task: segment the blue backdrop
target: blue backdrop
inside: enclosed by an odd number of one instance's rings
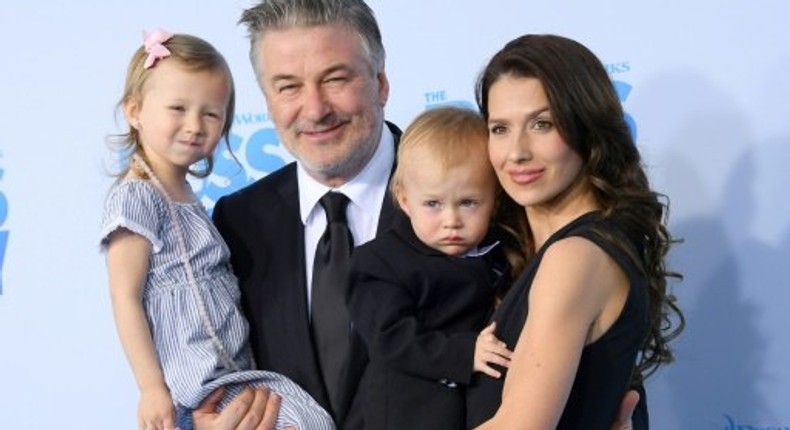
[[[653,429],[790,429],[790,337],[786,331],[790,324],[790,194],[787,190],[790,155],[790,31],[790,3],[783,1],[669,1],[529,2],[521,0],[471,1],[430,0],[411,2],[370,1],[382,25],[392,92],[386,116],[403,127],[423,109],[442,103],[472,105],[474,79],[491,54],[515,36],[529,32],[562,34],[580,40],[600,56],[615,81],[655,187],[672,198],[671,230],[686,241],[671,254],[671,264],[687,278],[673,287],[688,318],[688,327],[676,344],[678,361],[647,381]],[[97,248],[101,205],[111,180],[107,174],[110,157],[103,136],[123,130],[123,119],[114,112],[129,57],[141,41],[141,29],[160,27],[201,36],[212,42],[229,58],[239,92],[232,144],[242,168],[221,153],[215,175],[193,184],[210,208],[217,197],[264,175],[290,161],[273,130],[248,62],[245,32],[234,23],[252,0],[191,2],[186,0],[129,2],[110,0],[102,2],[3,2],[0,6],[0,40],[4,40],[0,73],[0,350],[0,428],[135,428],[137,390],[118,341],[110,309],[104,261]]]

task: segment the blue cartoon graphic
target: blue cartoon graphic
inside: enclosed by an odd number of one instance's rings
[[[466,100],[457,99],[457,100],[448,99],[445,89],[439,91],[435,91],[424,93],[425,110],[445,106],[451,106],[473,110],[477,110],[476,104]]]
[[[273,128],[264,128],[255,132],[249,137],[245,153],[246,160],[250,166],[257,171],[267,174],[272,172],[283,166],[284,162],[282,158],[271,153],[266,152],[266,149],[272,149],[280,145],[278,136]]]
[[[2,295],[3,289],[3,269],[8,241],[9,235],[9,231],[3,229],[0,233],[0,295]],[[0,192],[0,227],[4,226],[6,220],[8,215],[8,201],[4,193]],[[4,170],[0,168],[0,181],[3,179]]]
[[[457,100],[449,99],[445,90],[434,91],[423,93],[425,109],[429,109],[444,106],[453,106],[475,110],[477,110],[476,104],[468,100],[456,99]],[[624,104],[633,88],[631,85],[623,81],[612,79],[613,85],[621,103]],[[630,70],[630,63],[619,63],[605,66],[610,73],[622,73]],[[629,113],[624,112],[625,120],[629,127],[634,141],[637,141],[637,126],[635,120]]]
[[[231,155],[224,143],[219,144],[214,155],[214,167],[211,175],[197,182],[195,189],[198,197],[210,212],[218,199],[247,185],[259,178],[280,168],[285,164],[285,160],[279,153],[280,144],[275,129],[266,127],[256,130],[250,134],[245,143],[243,137],[237,134],[230,134],[229,143],[232,153]]]
[[[629,84],[625,82],[617,80],[613,80],[613,84],[616,92],[621,103],[624,105],[633,87]],[[629,127],[634,141],[635,143],[637,140],[637,128],[636,123],[633,117],[627,112],[625,112],[625,120]]]

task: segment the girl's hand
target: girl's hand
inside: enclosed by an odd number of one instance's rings
[[[496,364],[505,368],[509,367],[512,351],[508,350],[506,344],[498,339],[494,334],[495,328],[495,321],[482,330],[477,339],[475,348],[474,359],[474,371],[478,371],[486,374],[494,378],[501,378],[501,373],[489,364]]]
[[[175,409],[169,392],[165,386],[161,386],[149,389],[142,390],[138,410],[138,423],[141,430],[175,430]]]

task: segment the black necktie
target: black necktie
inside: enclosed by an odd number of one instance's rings
[[[312,330],[317,353],[325,384],[335,416],[338,417],[342,383],[350,342],[350,319],[344,302],[349,282],[350,257],[353,246],[353,240],[347,224],[345,211],[349,200],[344,194],[330,191],[319,200],[326,213],[327,226],[318,243],[315,256],[312,283]]]

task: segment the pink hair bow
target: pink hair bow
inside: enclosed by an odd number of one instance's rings
[[[172,38],[173,34],[161,29],[157,29],[152,32],[143,31],[144,47],[148,55],[144,63],[144,69],[148,69],[153,66],[156,60],[168,57],[172,53],[162,44]]]

